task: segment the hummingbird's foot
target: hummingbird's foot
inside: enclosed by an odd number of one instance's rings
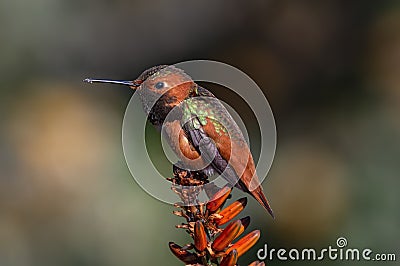
[[[198,186],[203,185],[209,183],[208,177],[202,170],[198,171],[192,171],[184,169],[180,167],[181,163],[179,162],[173,165],[173,173],[174,177],[172,178],[168,178],[168,180],[177,185],[186,186]]]

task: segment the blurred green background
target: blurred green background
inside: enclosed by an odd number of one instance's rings
[[[278,138],[276,157],[268,177],[263,184],[277,217],[274,221],[251,199],[246,212],[253,217],[250,229],[259,228],[263,234],[257,246],[239,261],[243,265],[256,259],[256,250],[266,242],[272,248],[313,247],[317,249],[335,245],[338,236],[347,237],[350,247],[370,248],[375,252],[396,253],[399,261],[400,233],[399,191],[400,127],[400,6],[397,1],[222,1],[37,0],[1,0],[0,5],[0,122],[0,266],[31,265],[181,265],[168,249],[169,240],[184,245],[188,240],[185,233],[173,227],[182,221],[171,214],[173,207],[155,200],[141,190],[131,177],[124,160],[121,142],[121,128],[124,111],[132,93],[129,89],[110,85],[89,86],[80,81],[87,76],[121,79],[133,79],[149,66],[195,59],[209,59],[225,62],[241,69],[256,81],[268,98],[276,118]],[[247,124],[251,136],[256,131],[256,123],[250,119]],[[314,264],[347,265],[346,261],[325,261]],[[257,138],[253,137],[252,148],[257,151]],[[269,265],[284,264],[274,259]],[[236,191],[234,198],[243,195]],[[292,262],[302,266],[305,262]],[[381,265],[398,265],[388,262]],[[216,95],[225,95],[217,90]]]

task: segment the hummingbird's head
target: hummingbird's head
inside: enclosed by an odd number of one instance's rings
[[[151,92],[155,94],[163,95],[167,93],[172,97],[176,97],[181,98],[180,96],[190,92],[190,90],[194,83],[192,79],[182,70],[173,66],[163,65],[159,65],[150,68],[141,73],[136,79],[131,81],[101,79],[94,79],[88,78],[84,80],[84,82],[93,83],[109,83],[129,86],[132,90],[142,91],[142,93],[146,93],[145,91]]]
[[[133,83],[140,84],[137,89],[139,94],[145,96],[149,94],[153,95],[157,95],[162,98],[159,99],[165,101],[168,105],[176,105],[188,97],[191,92],[193,88],[194,83],[190,76],[189,76],[182,70],[174,66],[160,65],[148,69],[143,72]]]
[[[194,91],[196,86],[192,79],[182,70],[174,66],[162,65],[158,65],[150,68],[141,73],[134,81],[121,81],[97,79],[85,79],[84,82],[93,83],[97,82],[102,83],[109,83],[125,85],[136,91],[139,95],[145,111],[147,115],[152,114],[152,115],[157,114],[158,120],[163,120],[170,110],[189,97]]]

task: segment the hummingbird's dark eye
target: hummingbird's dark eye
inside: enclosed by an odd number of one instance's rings
[[[155,88],[157,89],[161,89],[164,88],[165,84],[164,82],[158,82],[155,84]]]

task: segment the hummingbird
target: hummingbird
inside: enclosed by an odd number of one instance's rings
[[[108,83],[126,85],[138,93],[148,121],[157,129],[162,132],[172,150],[179,156],[179,168],[195,169],[209,176],[215,174],[223,176],[229,183],[254,197],[274,219],[274,214],[264,194],[257,175],[254,161],[248,145],[243,136],[242,132],[223,104],[208,90],[194,82],[191,77],[182,70],[172,65],[159,65],[150,68],[141,73],[136,79],[123,81],[119,80],[97,79],[88,78],[83,81],[90,83]]]

